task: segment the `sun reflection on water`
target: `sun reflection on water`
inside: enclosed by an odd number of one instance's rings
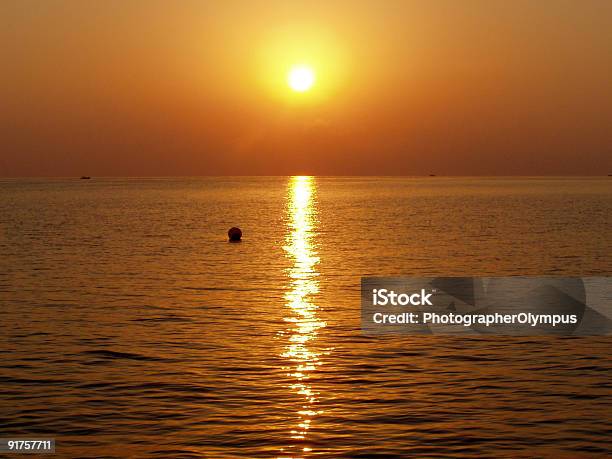
[[[317,317],[318,306],[313,302],[313,297],[318,293],[317,266],[319,261],[314,240],[314,233],[316,222],[316,209],[314,203],[315,184],[313,177],[297,176],[290,179],[288,187],[288,209],[289,221],[285,249],[287,256],[294,262],[289,271],[290,289],[285,296],[288,315],[283,319],[290,325],[286,331],[288,338],[282,356],[290,362],[286,369],[293,382],[290,387],[300,398],[297,424],[291,429],[291,438],[294,443],[289,451],[283,451],[284,454],[309,452],[311,450],[303,444],[306,439],[313,420],[321,412],[317,410],[318,394],[309,381],[312,373],[320,363],[320,353],[312,348],[312,342],[316,339],[318,330],[327,325]]]

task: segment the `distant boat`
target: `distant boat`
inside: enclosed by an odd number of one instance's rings
[[[436,175],[434,174],[429,174],[429,177],[436,177]]]
[[[92,178],[89,176],[81,176],[80,179],[83,180],[88,180]]]

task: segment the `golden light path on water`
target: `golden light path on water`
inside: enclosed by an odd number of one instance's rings
[[[291,177],[288,186],[288,209],[289,221],[285,247],[286,255],[294,262],[289,271],[290,288],[285,296],[287,313],[284,319],[289,325],[286,331],[288,337],[282,356],[288,360],[289,364],[286,368],[293,382],[291,388],[299,398],[298,422],[291,431],[290,439],[296,444],[291,447],[291,451],[283,450],[283,458],[295,458],[300,456],[287,456],[286,454],[302,454],[311,450],[303,445],[298,449],[298,445],[302,445],[307,438],[313,419],[321,412],[316,409],[318,394],[309,382],[310,376],[320,363],[320,354],[312,349],[312,343],[317,338],[318,330],[327,325],[317,317],[318,306],[313,302],[313,297],[318,293],[317,268],[319,261],[314,240],[314,232],[316,225],[316,208],[314,202],[314,196],[316,189],[314,178],[305,176]]]

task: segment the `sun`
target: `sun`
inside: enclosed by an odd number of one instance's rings
[[[309,90],[313,85],[315,81],[315,74],[312,68],[307,66],[300,65],[292,67],[289,72],[287,78],[287,83],[291,89],[297,92],[304,92]]]

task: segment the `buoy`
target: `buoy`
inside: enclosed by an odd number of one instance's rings
[[[242,232],[240,228],[237,227],[233,227],[228,230],[228,235],[230,243],[231,242],[240,242],[242,236]]]

